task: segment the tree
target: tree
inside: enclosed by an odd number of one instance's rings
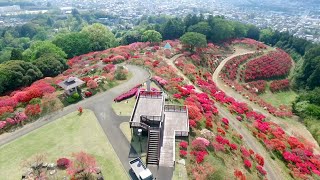
[[[215,17],[212,22],[209,22],[209,23],[211,27],[211,32],[210,39],[215,42],[219,42],[230,38],[234,37],[234,27],[232,23],[230,21],[226,21],[225,19],[219,17]]]
[[[51,54],[45,54],[43,55],[39,58],[34,61],[34,65],[36,65],[45,77],[52,77],[56,76],[60,74],[67,68],[66,61],[65,59],[50,53]]]
[[[40,27],[32,23],[27,23],[23,25],[22,25],[20,29],[20,36],[22,37],[26,37],[33,38],[38,32],[40,28]]]
[[[14,48],[13,50],[12,48],[10,60],[22,60],[22,54],[23,50],[22,49],[18,49]]]
[[[260,30],[255,26],[251,25],[250,27],[249,25],[249,28],[247,32],[247,37],[252,39],[259,40],[260,34]]]
[[[0,64],[0,93],[1,93],[8,90],[13,90],[18,87],[25,86],[29,85],[36,80],[41,78],[43,75],[39,69],[34,65],[31,63],[19,60],[13,60]]]
[[[183,35],[185,27],[182,21],[176,18],[175,19],[171,19],[166,22],[163,27],[162,32],[163,39],[167,40],[168,39],[176,39]]]
[[[121,42],[122,45],[127,45],[132,43],[141,41],[141,34],[137,31],[130,31],[128,32],[122,37]]]
[[[67,173],[72,177],[76,179],[88,179],[93,178],[95,173],[97,172],[96,161],[94,157],[84,152],[78,152],[80,153],[75,153],[71,156],[73,156],[73,159],[69,165],[69,166],[67,169]]]
[[[142,35],[142,41],[144,42],[157,43],[161,42],[162,38],[162,35],[158,32],[154,30],[149,30],[145,31]]]
[[[60,48],[66,53],[68,58],[69,58],[80,55],[85,54],[91,51],[90,44],[91,46],[89,37],[83,33],[76,32],[72,32],[72,33],[65,34],[61,34],[55,37],[54,41],[53,39],[53,44],[54,44]]]
[[[104,50],[117,45],[117,42],[113,33],[105,26],[102,24],[96,23],[89,26],[85,26],[81,31],[84,35],[88,36],[88,37],[90,41],[90,47],[92,51]]]
[[[200,22],[197,24],[193,25],[188,28],[188,32],[195,32],[206,35],[208,37],[210,33],[211,29],[208,23],[206,22]]]
[[[191,51],[194,51],[195,48],[204,47],[208,46],[207,45],[207,43],[206,36],[202,34],[194,32],[188,32],[181,36],[180,38],[181,42],[185,45],[189,46]]]
[[[65,52],[54,44],[49,41],[38,41],[34,43],[33,43],[30,48],[29,48],[23,52],[23,59],[26,61],[33,61],[46,54],[53,54],[57,56],[57,57],[66,58],[67,56]]]

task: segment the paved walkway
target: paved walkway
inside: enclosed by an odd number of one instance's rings
[[[4,134],[0,136],[0,146],[4,145],[24,135],[49,123],[74,111],[77,111],[77,108],[81,106],[83,108],[92,110],[95,114],[107,137],[113,147],[124,167],[129,173],[130,167],[128,162],[128,158],[134,158],[138,156],[137,154],[121,131],[119,127],[120,123],[129,121],[129,117],[120,117],[116,115],[112,109],[111,104],[114,98],[121,94],[127,91],[137,84],[145,82],[149,78],[149,73],[142,68],[135,66],[127,65],[128,69],[132,72],[133,76],[130,80],[105,92],[79,102],[79,103],[69,106],[60,111],[44,117],[33,123],[27,125],[22,128],[15,131],[11,133]]]

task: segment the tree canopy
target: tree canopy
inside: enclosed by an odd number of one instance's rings
[[[164,40],[171,39],[176,39],[183,35],[185,29],[184,24],[180,19],[174,18],[176,19],[171,19],[167,21],[168,22],[164,24],[162,31],[162,35]]]
[[[13,90],[18,87],[25,86],[29,85],[36,80],[42,77],[43,75],[39,69],[34,65],[29,62],[27,62],[19,60],[12,60],[1,64],[0,65],[0,93],[4,92],[8,90]]]
[[[180,37],[181,42],[185,45],[189,46],[192,51],[194,50],[194,48],[202,47],[206,47],[207,45],[207,43],[206,36],[202,34],[194,32],[188,32],[186,33]]]
[[[88,37],[90,41],[90,47],[92,51],[104,50],[115,46],[117,45],[117,42],[115,37],[113,33],[105,26],[102,24],[96,23],[89,26],[85,26],[81,31],[84,35],[88,36]]]
[[[38,69],[42,72],[43,76],[47,77],[51,77],[56,76],[63,72],[67,67],[66,62],[66,60],[54,54],[45,54],[40,57],[34,62],[34,65],[38,67]]]
[[[161,42],[162,38],[162,35],[158,32],[154,30],[149,30],[145,31],[142,35],[142,41],[146,42],[155,43]]]
[[[90,45],[90,41],[89,36],[85,35],[87,34],[77,32],[74,32],[66,34],[61,34],[55,37],[55,38],[53,41],[54,44],[59,47],[66,53],[68,58],[87,53],[91,51]]]
[[[45,54],[54,54],[59,57],[64,58],[68,57],[67,56],[65,52],[60,48],[56,46],[56,45],[49,41],[36,41],[36,42],[32,44],[30,48],[29,48],[23,52],[23,59],[26,61],[33,61]]]

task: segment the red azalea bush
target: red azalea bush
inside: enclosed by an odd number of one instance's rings
[[[252,93],[259,94],[264,93],[267,85],[267,82],[263,80],[257,80],[259,81],[253,81],[246,84],[248,85],[244,85],[244,86],[248,91]]]
[[[164,79],[158,76],[154,76],[153,78],[152,76],[152,80],[153,80],[157,82],[162,86],[164,86],[168,84],[168,82]]]
[[[87,87],[90,89],[95,89],[99,86],[97,82],[94,80],[89,80],[87,83]]]
[[[252,54],[247,54],[238,56],[231,59],[227,62],[223,68],[222,72],[225,73],[228,78],[229,79],[233,81],[234,80],[236,80],[238,72],[239,66],[248,60],[257,56],[258,55],[260,55],[257,53],[250,53]]]
[[[290,83],[289,79],[285,79],[283,80],[276,80],[272,82],[271,82],[270,86],[270,90],[273,92],[288,90],[290,87]]]
[[[141,84],[138,85],[134,87],[128,91],[120,95],[113,100],[116,102],[120,102],[124,100],[132,97],[136,95],[139,89],[140,86],[141,88]]]
[[[256,168],[261,175],[264,176],[268,173],[263,169],[263,167],[259,165],[257,166],[256,167]]]
[[[9,106],[2,106],[4,107],[0,107],[0,116],[1,116],[6,113],[10,113],[14,112],[14,111],[13,107]]]
[[[183,141],[179,143],[180,148],[183,149],[187,149],[188,145],[189,144],[185,141]]]
[[[86,97],[91,97],[93,95],[92,92],[88,91],[86,91],[85,94]]]
[[[61,158],[57,160],[57,167],[62,168],[60,169],[64,169],[68,168],[71,162],[69,159],[65,158]]]
[[[249,46],[250,47],[258,49],[266,49],[267,47],[266,45],[261,42],[257,41],[253,39],[247,38],[241,38],[239,39],[235,39],[230,42],[233,44],[244,44]]]
[[[34,105],[30,104],[26,106],[25,110],[25,114],[28,116],[36,116],[40,114],[41,113],[41,109],[39,104]]]
[[[242,173],[243,172],[239,170],[235,170],[234,173],[234,175],[237,179],[242,180],[246,180],[246,176]]]
[[[180,157],[182,157],[183,158],[187,156],[188,153],[186,152],[188,151],[182,150],[179,151]]]
[[[290,56],[285,51],[278,49],[276,50],[278,51],[273,51],[268,54],[251,61],[246,64],[246,68],[244,72],[244,77],[245,81],[250,81],[260,79],[265,79],[277,77],[282,77],[288,74],[292,66],[292,62]]]
[[[104,68],[103,66],[103,70],[107,72],[108,73],[114,70],[115,70],[115,65],[113,64],[107,64]]]
[[[4,128],[6,128],[4,127],[8,124],[7,123],[6,121],[0,121],[0,130]]]
[[[252,162],[251,164],[250,160],[246,159],[244,159],[244,163],[245,167],[250,168],[252,167]]]
[[[8,96],[3,96],[5,97],[0,97],[0,107],[6,107],[10,106],[14,108],[15,107],[17,106],[18,102],[19,101],[15,101],[17,100]]]
[[[256,160],[259,165],[262,166],[264,165],[264,159],[261,155],[257,154],[256,153],[255,158]]]

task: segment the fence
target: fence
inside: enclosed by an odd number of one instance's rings
[[[187,112],[187,110],[186,106],[171,105],[165,105],[164,107],[164,111],[167,112]]]

